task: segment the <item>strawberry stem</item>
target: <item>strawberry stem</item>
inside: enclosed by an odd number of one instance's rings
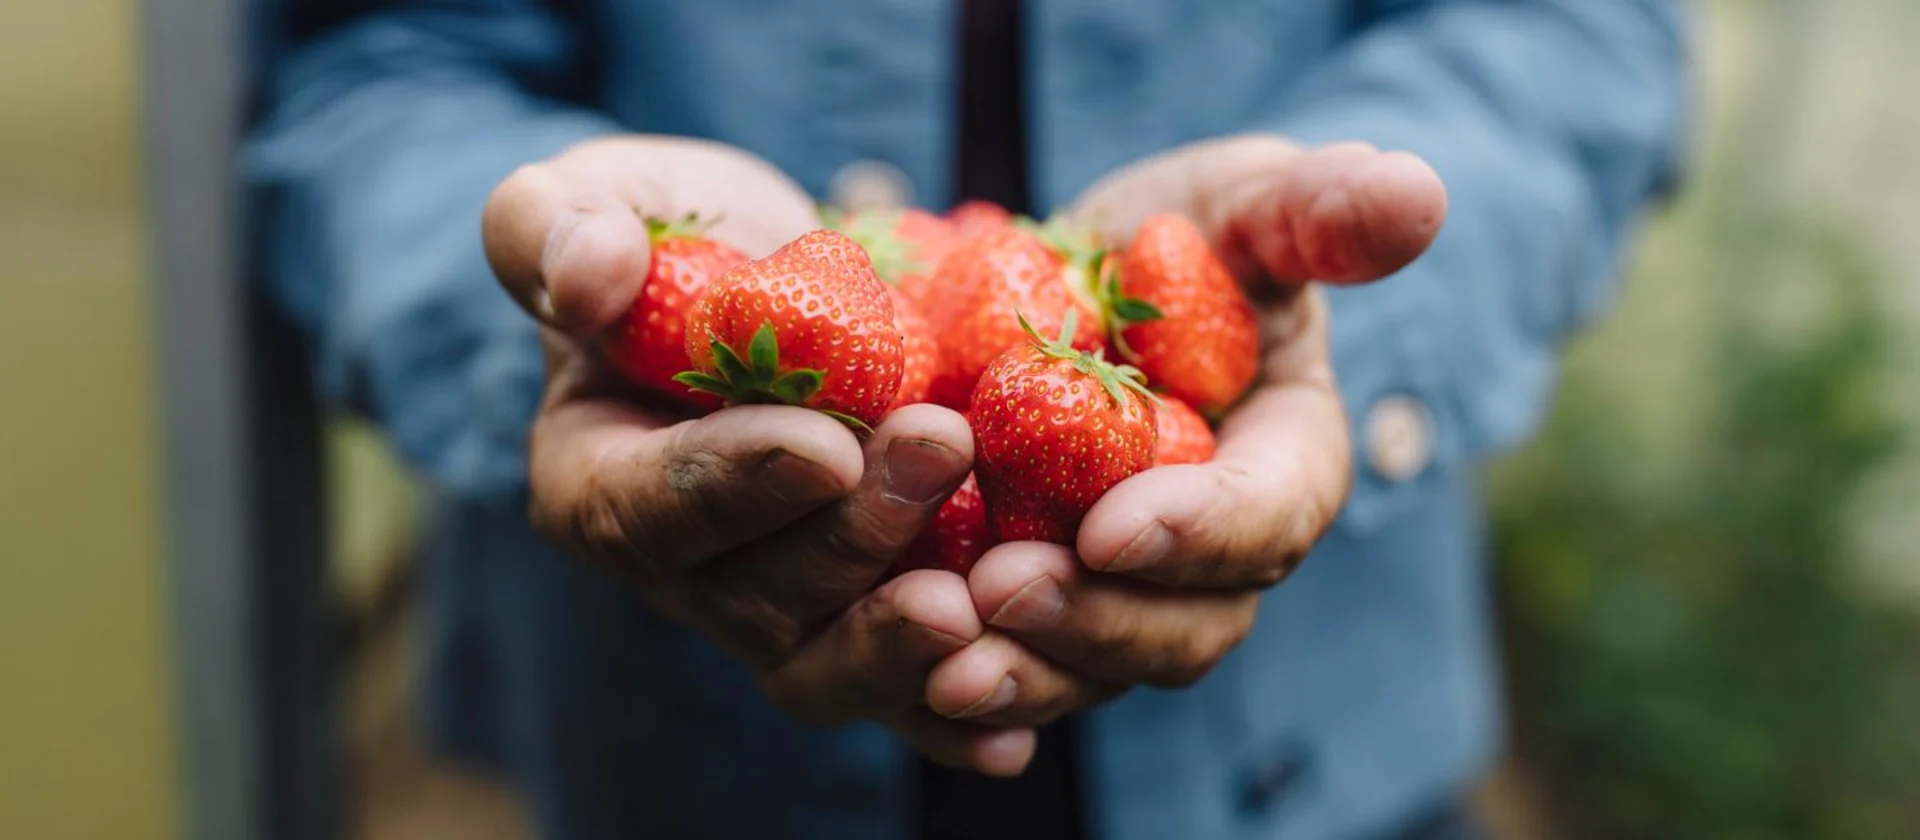
[[[1103,328],[1114,333],[1126,324],[1159,318],[1158,310],[1146,302],[1122,296],[1118,291],[1116,261],[1113,251],[1090,229],[1061,216],[1053,216],[1043,224],[1023,217],[1015,224],[1034,234],[1063,261],[1066,283],[1076,297],[1101,315]],[[1127,318],[1114,313],[1117,307],[1125,307]]]
[[[1120,274],[1116,260],[1108,260],[1101,268],[1103,276],[1093,285],[1098,292],[1099,310],[1103,315],[1106,328],[1120,357],[1137,364],[1141,359],[1126,341],[1124,332],[1129,326],[1164,319],[1164,312],[1147,300],[1126,296],[1120,285]]]
[[[1125,404],[1127,391],[1132,391],[1157,405],[1160,399],[1146,387],[1144,373],[1130,365],[1115,365],[1107,361],[1099,354],[1090,354],[1073,347],[1071,343],[1077,323],[1077,311],[1069,309],[1064,319],[1060,336],[1056,339],[1048,339],[1039,333],[1022,313],[1016,311],[1016,318],[1036,348],[1048,357],[1068,361],[1076,370],[1097,380],[1116,404]]]

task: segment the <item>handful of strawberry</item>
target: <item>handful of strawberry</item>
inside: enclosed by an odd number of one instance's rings
[[[1017,539],[1073,544],[1081,517],[1115,484],[1154,465],[1206,462],[1214,449],[1207,418],[1221,416],[1247,391],[1258,370],[1259,336],[1252,305],[1198,228],[1182,216],[1163,214],[1144,221],[1129,244],[1117,250],[1060,220],[1042,225],[972,201],[943,216],[920,210],[829,215],[835,230],[817,230],[756,261],[706,237],[693,221],[648,224],[654,242],[648,282],[630,314],[609,331],[602,349],[635,383],[688,410],[705,411],[720,405],[773,402],[814,408],[864,432],[901,405],[932,401],[969,414],[976,442],[976,473],[940,510],[899,566],[943,568],[964,574],[992,544]]]

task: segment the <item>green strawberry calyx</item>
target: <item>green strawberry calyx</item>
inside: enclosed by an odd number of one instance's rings
[[[810,408],[830,416],[858,432],[870,432],[871,428],[859,419],[843,413],[814,406],[810,402],[824,383],[824,371],[808,368],[781,370],[779,362],[778,339],[771,321],[766,321],[751,337],[746,358],[710,332],[709,345],[715,369],[713,373],[687,371],[674,375],[673,380],[692,389],[715,395],[732,404],[782,404]]]
[[[1088,229],[1058,215],[1041,224],[1022,216],[1015,224],[1040,237],[1065,263],[1070,289],[1102,316],[1104,330],[1113,337],[1115,346],[1122,357],[1131,362],[1139,362],[1139,357],[1126,343],[1121,334],[1128,326],[1163,319],[1165,314],[1150,301],[1125,295],[1121,288],[1117,261],[1112,250]]]
[[[1120,273],[1114,261],[1110,260],[1101,267],[1101,278],[1095,282],[1100,311],[1103,315],[1109,335],[1116,350],[1120,356],[1130,362],[1139,363],[1140,357],[1125,340],[1125,330],[1131,326],[1163,319],[1165,315],[1156,305],[1143,299],[1127,296],[1120,286]]]
[[[866,251],[877,275],[890,285],[897,283],[902,277],[927,273],[930,267],[915,257],[916,244],[897,233],[901,213],[897,211],[870,211],[851,213],[823,207],[820,212],[825,227],[843,233]]]
[[[650,242],[657,242],[668,239],[700,237],[720,221],[719,216],[703,218],[696,212],[690,212],[677,219],[668,219],[655,216],[642,215],[642,219],[647,231]]]
[[[1116,405],[1125,405],[1128,390],[1142,397],[1152,404],[1158,404],[1159,398],[1146,387],[1145,376],[1140,370],[1130,365],[1116,365],[1104,359],[1100,352],[1088,353],[1071,346],[1077,324],[1077,312],[1070,309],[1066,314],[1059,338],[1049,339],[1040,334],[1022,313],[1016,312],[1016,318],[1033,343],[1045,356],[1070,362],[1075,370],[1098,381]]]

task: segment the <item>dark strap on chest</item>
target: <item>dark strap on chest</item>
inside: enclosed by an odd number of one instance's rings
[[[962,0],[956,194],[961,199],[990,199],[1016,212],[1032,212],[1028,168],[1023,24],[1019,0]],[[1041,731],[1038,754],[1028,772],[1016,780],[997,780],[920,761],[918,835],[927,840],[1074,840],[1085,836],[1074,744],[1074,722],[1064,721]]]

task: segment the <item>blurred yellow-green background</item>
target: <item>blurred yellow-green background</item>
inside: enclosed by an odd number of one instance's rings
[[[179,812],[166,579],[161,563],[158,458],[139,163],[138,24],[134,4],[107,0],[8,4],[0,8],[0,345],[0,837],[172,838]]]
[[[1653,218],[1615,313],[1572,347],[1556,417],[1540,440],[1493,470],[1496,541],[1515,730],[1511,759],[1477,800],[1504,837],[1912,838],[1920,835],[1920,386],[1920,236],[1920,108],[1909,83],[1920,76],[1920,5],[1907,0],[1721,0],[1702,4],[1698,70],[1701,95],[1692,179],[1676,203]],[[183,784],[171,626],[176,604],[162,555],[164,505],[142,163],[139,8],[126,0],[69,0],[0,7],[0,468],[0,838],[180,838]],[[341,426],[331,436],[336,597],[349,623],[373,634],[353,650],[347,734],[358,779],[351,830],[364,837],[516,836],[513,803],[493,787],[430,767],[404,745],[404,589],[390,586],[407,530],[407,486],[367,431]]]

